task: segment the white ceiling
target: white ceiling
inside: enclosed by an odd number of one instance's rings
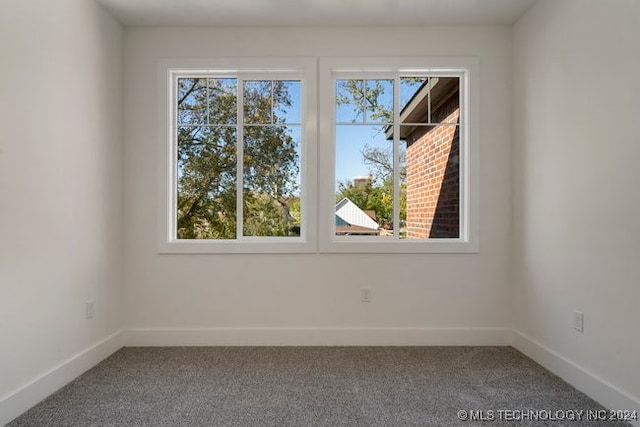
[[[536,0],[98,0],[111,13],[125,25],[140,26],[257,26],[290,26],[375,25],[471,25],[512,24]]]

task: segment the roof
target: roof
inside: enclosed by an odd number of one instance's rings
[[[358,207],[355,203],[348,198],[345,197],[336,204],[335,210],[336,232],[339,234],[355,233],[362,234],[378,234],[379,227],[381,226],[364,211]]]
[[[353,225],[340,226],[336,224],[336,234],[339,235],[379,235],[380,231],[364,227]]]

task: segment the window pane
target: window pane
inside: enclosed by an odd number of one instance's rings
[[[335,161],[336,179],[336,235],[377,235],[388,236],[393,234],[393,143],[388,137],[383,126],[353,125],[337,125],[336,130],[336,157]]]
[[[272,82],[269,80],[255,80],[253,81],[243,81],[243,88],[244,118],[244,124],[272,124]]]
[[[237,79],[228,78],[226,79],[208,79],[209,103],[209,123],[214,125],[219,124],[233,124],[237,123]]]
[[[406,234],[401,232],[401,237],[411,239],[444,238],[460,238],[460,168],[459,127],[454,125],[440,125],[438,126],[401,126],[401,145],[405,147],[406,185],[406,211],[404,220],[406,221]]]
[[[460,94],[459,90],[460,84],[458,77],[434,77],[432,80],[430,97],[431,101],[431,123],[459,123],[460,105]]]
[[[274,92],[273,109],[273,124],[301,124],[301,81],[273,81]]]
[[[400,122],[409,124],[446,123],[459,123],[460,92],[459,88],[460,82],[458,77],[433,77],[429,79],[409,77],[403,77],[400,82],[401,94],[401,103]]]
[[[393,105],[394,101],[393,86],[393,80],[366,80],[365,104],[366,108],[366,122],[371,123],[391,123],[393,120]]]
[[[364,112],[364,80],[336,80],[336,123],[347,123],[364,122],[365,115]]]
[[[179,124],[207,124],[207,119],[206,115],[207,107],[207,96],[206,79],[192,78],[179,78],[176,104],[177,106],[177,120]]]
[[[429,79],[420,77],[404,77],[400,79],[400,98],[401,104],[400,119],[400,123],[429,123]]]
[[[300,236],[300,159],[301,131],[300,126],[244,126],[244,151],[243,234],[247,236]]]
[[[426,94],[427,93],[422,91],[428,79],[425,77],[400,77],[400,109],[401,111],[406,107],[408,103],[412,101],[416,98],[418,93]]]
[[[234,239],[236,235],[236,132],[234,127],[178,127],[177,164],[177,239]]]

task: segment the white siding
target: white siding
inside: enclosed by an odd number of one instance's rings
[[[350,224],[377,230],[379,228],[379,224],[370,217],[349,199],[345,198],[336,205],[336,214],[345,221]]]

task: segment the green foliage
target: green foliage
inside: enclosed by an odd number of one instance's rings
[[[338,183],[338,190],[336,196],[336,203],[345,198],[349,199],[359,207],[364,210],[368,210],[370,209],[368,205],[369,196],[372,192],[374,188],[370,182],[363,186],[355,186],[353,182],[349,181],[343,181]]]
[[[286,132],[286,128],[279,126],[265,126],[261,127],[251,126],[244,126],[244,186],[252,191],[266,193],[277,199],[284,196],[288,196],[295,193],[298,189],[295,178],[299,172],[298,155],[295,140]]]
[[[372,122],[389,123],[393,122],[393,110],[384,107],[379,101],[384,93],[385,89],[380,80],[357,80],[352,79],[348,80],[343,80],[339,81],[338,93],[336,97],[336,101],[337,105],[352,105],[357,118],[362,118],[362,114],[366,111],[368,113],[368,117]]]
[[[184,79],[178,80],[178,120],[182,125],[178,124],[177,165],[177,236],[181,239],[236,239],[237,135],[237,107],[235,79]],[[295,222],[289,213],[288,203],[297,190],[296,178],[299,170],[299,158],[297,144],[284,126],[250,126],[256,124],[279,124],[284,120],[272,112],[272,107],[291,106],[287,86],[280,82],[261,81],[247,83],[244,92],[245,107],[243,184],[244,235],[285,236],[290,234],[291,225]]]
[[[293,224],[300,227],[301,221],[301,203],[299,197],[294,197],[289,200],[287,204],[289,208],[289,213],[293,219]]]
[[[245,236],[283,236],[292,235],[290,221],[287,210],[283,208],[275,199],[264,193],[250,193],[244,192],[244,214],[243,230]]]

